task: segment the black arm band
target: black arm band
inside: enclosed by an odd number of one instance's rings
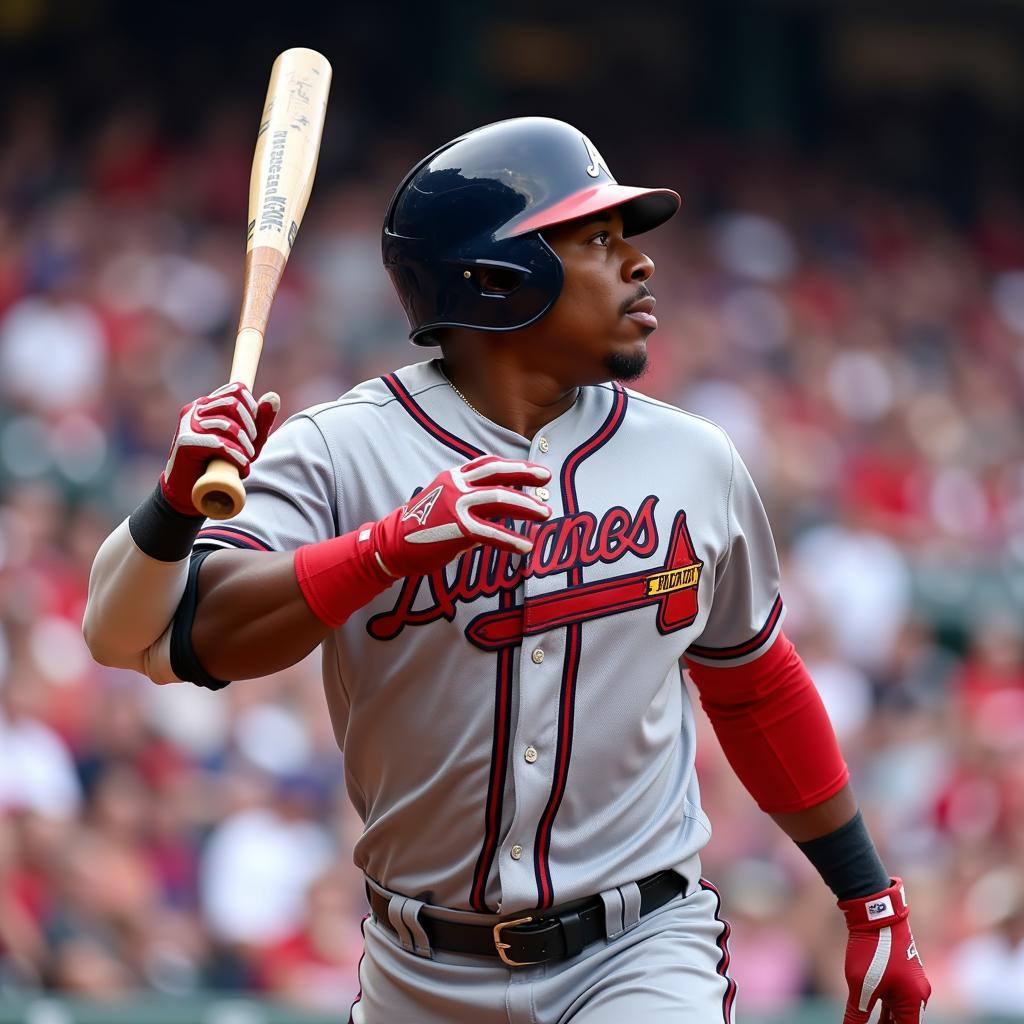
[[[185,515],[175,510],[167,501],[159,486],[134,510],[129,519],[129,529],[135,545],[148,556],[162,562],[173,562],[180,561],[188,556],[205,519],[202,515]]]
[[[187,583],[174,617],[171,635],[170,650],[171,668],[178,678],[212,690],[218,690],[228,686],[230,681],[220,680],[207,673],[200,662],[192,644],[191,636],[198,600],[198,572],[204,560],[212,551],[206,550],[195,553],[190,564]]]
[[[891,882],[864,824],[860,810],[852,819],[838,829],[826,835],[797,845],[817,870],[827,885],[840,900],[870,895],[888,888]]]

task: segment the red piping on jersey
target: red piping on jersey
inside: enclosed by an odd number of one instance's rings
[[[508,647],[498,652],[495,691],[495,710],[490,773],[485,814],[485,836],[475,869],[470,899],[471,905],[480,912],[486,912],[486,885],[497,848],[502,817],[503,799],[510,741],[512,682],[515,647]],[[506,590],[500,597],[500,607],[505,608],[514,603],[514,595]]]
[[[223,526],[205,527],[198,534],[197,543],[205,539],[226,541],[236,547],[247,548],[254,550],[267,551],[273,550],[269,545],[248,533],[235,527]]]
[[[549,859],[551,836],[554,820],[565,792],[573,738],[575,692],[581,651],[582,625],[576,624],[566,629],[566,652],[564,660],[560,699],[555,775],[551,793],[538,827],[535,851],[535,871],[538,883],[538,907],[543,908],[551,906],[554,898]]]
[[[575,473],[581,463],[607,442],[620,426],[625,411],[627,400],[626,392],[619,384],[615,382],[612,408],[603,424],[595,434],[571,453],[563,465],[561,476],[561,486],[563,501],[563,510],[565,515],[576,515],[579,511],[575,489]]]
[[[783,606],[781,595],[777,595],[764,624],[758,632],[746,642],[728,647],[721,648],[700,646],[696,644],[691,645],[685,653],[709,660],[729,660],[747,655],[756,651],[766,643],[774,630],[782,614]]]
[[[549,859],[551,836],[554,820],[565,792],[573,737],[575,693],[582,645],[582,625],[578,623],[566,628],[566,645],[559,705],[555,767],[552,789],[538,825],[534,855],[535,872],[538,888],[538,908],[551,907],[554,898]],[[574,475],[581,464],[609,441],[623,421],[628,397],[621,385],[615,383],[612,407],[606,419],[594,435],[574,450],[563,464],[560,480],[564,514],[573,515],[579,512]],[[569,587],[582,585],[583,579],[582,565],[574,565],[566,572]]]
[[[716,967],[716,971],[726,982],[726,991],[722,998],[723,1019],[726,1024],[731,1024],[733,1007],[737,990],[736,982],[728,976],[731,957],[728,947],[728,941],[731,934],[731,924],[721,916],[721,897],[719,892],[713,884],[702,878],[700,882],[701,888],[714,894],[716,899],[715,919],[723,925],[723,929],[716,943],[722,954]]]
[[[425,430],[446,446],[469,459],[485,454],[483,451],[473,446],[446,430],[425,413],[395,373],[381,377],[382,381],[414,420]]]
[[[513,648],[498,652],[495,691],[495,704],[491,762],[485,806],[484,837],[475,868],[469,903],[478,911],[486,912],[486,885],[496,852],[500,832],[510,736]],[[474,458],[484,453],[443,428],[422,409],[395,373],[380,378],[417,424],[449,448],[468,458]],[[504,607],[513,604],[514,596],[511,592],[502,592],[499,606]]]

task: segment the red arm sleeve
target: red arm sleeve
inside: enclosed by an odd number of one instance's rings
[[[772,645],[756,660],[736,667],[713,667],[686,660],[689,672],[729,763],[762,810],[768,813],[789,813],[813,807],[835,795],[847,782],[850,775],[818,691],[792,643],[780,632]]]

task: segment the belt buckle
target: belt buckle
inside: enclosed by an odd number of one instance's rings
[[[493,926],[493,935],[496,952],[503,963],[511,967],[534,965],[545,961],[514,961],[504,952],[512,946],[508,943],[501,941],[501,934],[504,929],[532,922],[533,918],[528,916],[523,918],[501,922]]]

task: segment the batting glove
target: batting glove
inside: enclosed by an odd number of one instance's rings
[[[551,479],[551,472],[539,464],[487,455],[442,472],[411,501],[372,525],[371,539],[379,565],[392,577],[426,575],[447,564],[463,552],[479,544],[486,544],[508,551],[525,554],[532,550],[533,543],[529,538],[500,525],[498,521],[508,519],[542,522],[551,517],[552,509],[539,500],[514,488],[543,485]]]
[[[166,466],[160,478],[160,484],[164,497],[175,510],[186,515],[199,515],[193,505],[191,496],[193,487],[213,458],[223,458],[235,464],[242,479],[248,476],[251,464],[261,451],[280,406],[279,396],[271,391],[256,401],[245,384],[236,382],[224,386],[182,407],[177,428]]]
[[[843,1024],[866,1024],[876,1002],[881,999],[882,1007],[878,1024],[918,1024],[922,1021],[931,989],[908,922],[908,911],[902,879],[894,878],[890,887],[872,896],[840,901],[837,905],[843,910],[850,932],[845,963],[845,973],[850,992]]]

